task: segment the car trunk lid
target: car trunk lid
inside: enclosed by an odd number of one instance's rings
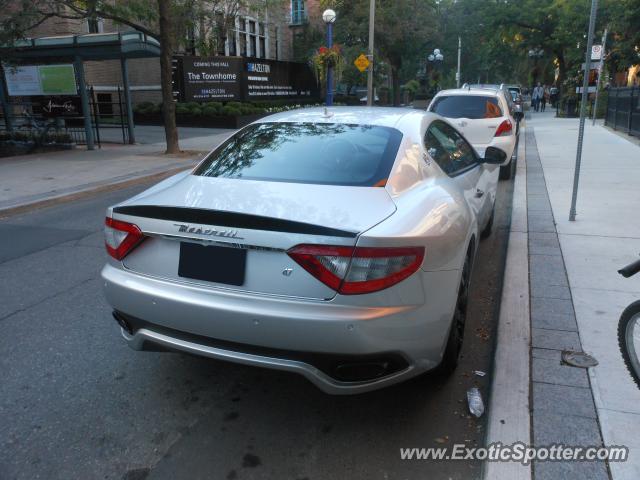
[[[333,298],[335,292],[296,264],[285,252],[298,244],[313,244],[354,246],[359,234],[393,214],[395,206],[385,189],[378,187],[361,187],[258,181],[189,175],[165,188],[155,188],[113,208],[113,217],[136,224],[148,238],[123,259],[124,268],[143,274],[178,282],[255,293],[321,299]]]

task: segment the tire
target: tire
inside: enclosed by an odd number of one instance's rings
[[[627,307],[622,314],[618,326],[618,341],[620,350],[625,364],[636,384],[640,389],[640,352],[635,352],[635,355],[631,352],[627,346],[627,327],[631,324],[633,320],[640,322],[640,301],[636,301]]]
[[[435,371],[438,375],[449,376],[454,372],[458,364],[459,358],[463,343],[469,291],[469,285],[471,270],[471,252],[469,252],[465,261],[461,278],[455,310],[447,342],[441,363],[436,367]]]
[[[483,239],[487,238],[491,235],[494,222],[495,212],[495,201],[494,203],[490,218],[487,224],[482,231],[479,238]]]
[[[499,176],[499,180],[509,180],[513,177],[514,173],[514,163],[515,163],[513,158],[511,158],[508,164],[500,167]]]

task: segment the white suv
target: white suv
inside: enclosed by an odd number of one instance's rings
[[[495,88],[480,88],[464,87],[459,89],[442,90],[434,97],[429,106],[428,110],[448,119],[461,132],[477,151],[480,157],[484,157],[484,152],[488,146],[498,147],[507,154],[507,159],[500,168],[500,179],[508,179],[512,177],[514,170],[514,164],[512,160],[516,145],[516,121],[513,116],[512,104],[507,97],[508,91],[499,87]]]

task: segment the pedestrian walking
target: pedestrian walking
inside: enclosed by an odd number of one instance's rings
[[[559,91],[557,87],[551,87],[550,90],[550,98],[551,106],[556,109],[556,105],[558,100]]]
[[[542,112],[544,112],[546,108],[546,105],[549,100],[550,92],[548,86],[544,85],[546,86],[543,86],[543,91],[542,95],[540,99],[540,107]]]
[[[540,107],[541,100],[543,96],[544,92],[543,88],[540,82],[538,82],[537,86],[534,87],[532,95],[532,105],[535,111],[538,112]]]

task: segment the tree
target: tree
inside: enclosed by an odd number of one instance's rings
[[[170,0],[157,0],[158,6],[161,53],[160,58],[162,101],[162,113],[165,131],[166,145],[166,153],[179,153],[179,144],[175,113],[175,103],[173,97],[173,89],[171,81],[172,73],[172,58],[174,50],[175,35],[174,34],[174,27],[171,21],[171,9]]]
[[[402,78],[403,67],[410,65],[413,75],[418,69],[418,58],[426,52],[427,46],[431,44],[436,34],[436,0],[377,0],[375,22],[375,48],[374,59],[380,64],[381,60],[388,64],[392,83],[394,105],[399,105],[401,98],[401,83],[411,78]],[[348,47],[359,46],[362,51],[366,51],[368,40],[369,0],[335,0],[324,2],[323,6],[332,6],[337,10],[338,18],[335,29],[336,41]]]
[[[607,42],[608,58],[611,69],[614,72],[626,70],[629,66],[640,63],[640,1],[636,0],[619,0],[607,2],[605,6],[604,18],[608,20],[609,34],[609,41]]]

